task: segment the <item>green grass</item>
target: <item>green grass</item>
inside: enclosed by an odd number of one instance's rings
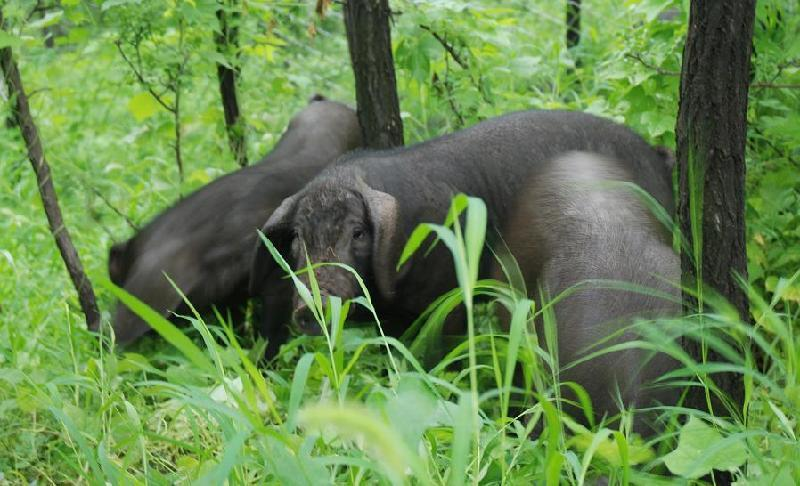
[[[26,453],[33,464],[60,468],[33,471],[57,483],[79,478],[89,483],[177,482],[220,483],[279,482],[289,484],[401,482],[462,484],[480,482],[580,484],[602,475],[619,484],[651,484],[658,479],[676,481],[667,471],[689,478],[706,474],[714,467],[732,469],[738,479],[760,481],[772,474],[777,481],[795,481],[800,473],[795,412],[798,403],[797,342],[787,317],[775,311],[780,295],[768,304],[753,291],[751,298],[760,316],[756,328],[739,322],[729,310],[670,321],[637,323],[641,339],[618,347],[638,346],[670,353],[685,366],[663,380],[694,386],[713,384],[714,372],[731,371],[744,375],[748,392],[744,409],[732,408],[733,419],[725,420],[682,407],[661,409],[664,432],[646,442],[629,431],[634,411],[625,411],[621,421],[582,426],[561,410],[558,391],[548,346],[525,326],[537,307],[497,281],[476,281],[485,225],[485,208],[481,201],[460,196],[454,202],[452,215],[466,210],[465,229],[452,217],[450,226],[427,225],[409,241],[408,252],[415,250],[431,231],[452,251],[459,279],[459,293],[468,310],[468,337],[436,366],[427,371],[401,341],[376,335],[373,330],[343,325],[347,304],[331,298],[328,310],[320,308],[319,288],[301,290],[324,319],[325,336],[299,339],[263,369],[248,355],[224,321],[208,325],[198,316],[191,317],[188,335],[108,282],[103,284],[147,321],[169,344],[150,356],[128,353],[119,356],[98,343],[97,358],[83,364],[72,359],[72,368],[44,381],[41,374],[5,368],[2,378],[10,396],[4,400],[4,442],[15,446],[14,465],[5,478],[14,481],[24,478]],[[473,294],[498,296],[511,309],[510,333],[495,333],[472,309]],[[666,346],[667,338],[681,335],[703,340],[729,363],[694,363],[678,345]],[[764,372],[757,370],[747,349],[761,349],[770,367]],[[531,373],[522,389],[512,379],[517,365]],[[421,330],[437,325],[435,308]],[[47,447],[28,451],[44,434]],[[584,413],[591,415],[590,398],[583,396]],[[531,436],[532,429],[542,426],[541,434]],[[357,304],[370,306],[368,295]],[[78,341],[85,332],[73,330]],[[72,339],[68,352],[75,357]]]
[[[800,399],[798,209],[796,91],[759,89],[751,91],[748,160],[749,295],[756,326],[744,325],[724,304],[707,299],[704,313],[670,321],[636,323],[642,337],[630,345],[663,349],[664,335],[701,339],[729,363],[692,363],[678,346],[668,348],[684,367],[665,379],[677,385],[702,383],[713,396],[715,372],[729,370],[745,376],[745,402],[728,421],[681,407],[662,409],[663,433],[644,442],[630,433],[632,410],[619,422],[602,421],[587,428],[564,414],[557,396],[552,320],[544,337],[533,334],[526,324],[533,313],[547,313],[547,301],[525,299],[496,281],[476,280],[475,267],[484,229],[479,202],[460,199],[455,209],[468,211],[465,227],[428,226],[452,249],[460,287],[439,299],[401,340],[383,337],[374,322],[361,325],[343,320],[349,305],[371,306],[368,297],[349,303],[331,299],[331,309],[317,309],[329,332],[323,338],[296,337],[268,364],[259,361],[264,346],[247,333],[235,335],[223,321],[190,315],[181,329],[151,314],[147,320],[160,332],[121,354],[86,331],[74,294],[47,229],[34,180],[16,130],[0,129],[0,483],[220,484],[225,477],[229,483],[325,484],[422,483],[584,484],[604,475],[614,484],[682,483],[715,467],[731,468],[741,484],[796,484],[800,479],[800,449],[797,442]],[[407,141],[414,142],[455,129],[461,124],[454,103],[466,125],[504,112],[531,107],[582,109],[624,121],[654,143],[673,143],[678,77],[662,75],[625,55],[636,54],[665,71],[678,71],[686,18],[663,24],[654,15],[669,2],[649,0],[625,4],[586,3],[581,67],[573,70],[574,58],[563,50],[563,15],[558,2],[392,2],[398,11],[393,36]],[[25,27],[18,58],[66,219],[97,292],[106,322],[118,291],[104,281],[107,249],[133,232],[117,211],[140,225],[183,194],[236,167],[224,136],[208,30],[201,29],[184,106],[186,183],[179,187],[172,158],[172,119],[163,111],[142,114],[133,103],[142,93],[115,51],[113,9],[104,20],[79,25],[89,34],[53,49],[43,49],[38,27]],[[309,13],[314,5],[253,2],[243,32],[242,85],[250,159],[269,151],[290,118],[315,90],[347,102],[353,92],[340,16],[335,10],[322,21]],[[777,66],[796,61],[797,8],[785,2],[763,1],[756,29],[755,79],[798,82],[791,67],[777,74]],[[442,353],[435,344],[447,311],[478,296],[495,300],[511,314],[510,332],[500,332],[486,305],[477,303],[468,314],[470,334]],[[470,67],[459,68],[419,23],[447,34]],[[273,41],[266,28],[270,21],[287,46],[264,51]],[[449,95],[432,88],[433,73],[449,82]],[[68,17],[75,20],[82,6],[63,1]],[[319,293],[311,284],[306,297],[319,308]],[[314,40],[304,34],[312,21],[318,28]],[[161,8],[155,0],[140,8]]]

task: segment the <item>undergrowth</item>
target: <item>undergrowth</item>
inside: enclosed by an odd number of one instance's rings
[[[732,403],[724,419],[682,406],[657,408],[660,434],[644,439],[630,431],[635,409],[593,423],[590,398],[575,384],[560,383],[548,336],[537,336],[527,324],[538,306],[498,281],[477,281],[477,266],[484,242],[486,208],[481,201],[460,196],[454,200],[449,226],[425,225],[410,239],[405,256],[414,251],[431,231],[452,251],[460,288],[431,306],[419,335],[430,341],[453,297],[467,308],[468,335],[430,370],[409,349],[419,345],[375,334],[379,326],[352,327],[345,322],[349,305],[362,305],[374,313],[368,291],[350,303],[332,297],[324,309],[317,286],[294,282],[325,328],[324,337],[297,337],[266,365],[243,346],[221,316],[211,325],[196,314],[185,317],[190,330],[182,330],[108,282],[103,284],[147,321],[168,344],[152,355],[111,352],[112,336],[86,340],[78,327],[64,347],[71,358],[56,381],[40,373],[4,366],[3,443],[11,452],[4,479],[15,482],[34,472],[53,481],[121,484],[195,482],[200,484],[274,482],[285,484],[370,483],[471,484],[510,483],[582,484],[604,477],[614,484],[650,484],[704,476],[714,468],[732,471],[739,483],[793,484],[800,476],[800,449],[795,411],[800,400],[799,343],[792,330],[792,316],[775,310],[782,302],[780,294],[767,303],[753,290],[750,299],[759,317],[755,326],[741,323],[728,308],[682,319],[636,322],[639,339],[628,344],[671,354],[683,366],[659,380],[679,393],[686,386],[701,386],[725,403],[713,383],[715,374],[724,371],[743,374],[747,392],[743,409]],[[491,296],[510,310],[510,329],[502,333],[472,308],[475,295]],[[724,357],[727,363],[694,363],[673,339],[680,337],[701,340]],[[559,393],[566,385],[576,391],[590,426],[562,411]],[[749,349],[757,349],[766,357],[766,368],[757,370]],[[274,257],[294,277],[267,239]],[[10,354],[11,360],[25,359],[23,350]],[[466,209],[463,231],[456,215]],[[95,355],[87,363],[78,362],[79,355]],[[59,469],[35,469],[46,464],[60,464]],[[524,369],[524,386],[513,375]],[[789,288],[800,272],[783,286]]]
[[[428,226],[451,247],[460,287],[441,297],[401,340],[383,336],[375,322],[360,324],[345,321],[349,306],[371,306],[369,297],[315,309],[329,332],[323,337],[294,337],[274,360],[262,363],[263,344],[249,333],[234,333],[224,319],[188,315],[178,329],[108,284],[96,285],[105,322],[118,295],[143,314],[157,332],[123,353],[113,349],[111,336],[88,333],[47,227],[33,178],[16,130],[0,128],[0,484],[332,483],[583,484],[605,477],[613,484],[685,483],[705,476],[713,467],[730,470],[739,484],[800,484],[800,448],[797,442],[800,396],[798,176],[797,90],[763,87],[751,89],[748,117],[748,289],[755,326],[743,323],[722,303],[708,302],[703,315],[634,324],[640,337],[630,345],[666,350],[683,365],[660,383],[680,393],[688,386],[702,386],[712,398],[715,374],[732,371],[745,379],[745,404],[720,411],[726,420],[680,406],[657,409],[661,433],[643,440],[630,431],[635,410],[592,424],[564,412],[551,339],[533,334],[524,323],[544,307],[495,281],[476,280],[475,255],[482,247],[481,203],[461,199],[456,208],[470,207],[465,228]],[[22,73],[68,225],[93,283],[104,280],[107,249],[186,193],[236,168],[227,146],[217,89],[213,40],[205,20],[216,22],[212,2],[91,2],[62,0],[50,19],[24,19],[29,1],[7,0],[3,6]],[[505,112],[533,107],[580,109],[623,121],[655,144],[673,145],[681,48],[687,25],[686,1],[585,2],[581,47],[570,53],[563,48],[563,13],[559,2],[398,2],[392,37],[407,141],[423,140]],[[352,103],[352,81],[340,13],[334,6],[323,19],[315,16],[313,4],[250,1],[242,24],[241,89],[251,161],[269,151],[290,118],[314,92]],[[191,48],[183,112],[184,184],[177,182],[172,148],[174,127],[171,115],[153,104],[119,56],[114,43],[129,27],[152,21],[163,45],[173,47],[175,21],[187,14]],[[799,48],[797,2],[759,1],[754,41],[754,83],[797,84]],[[478,297],[509,309],[510,329],[501,333],[488,305],[475,302],[467,337],[449,341],[437,337],[445,313]],[[676,346],[663,347],[668,338],[701,339],[726,359],[726,363],[694,363]],[[42,31],[62,21],[68,27],[51,48],[43,47]],[[457,63],[431,31],[445,37],[462,63]],[[659,20],[659,12],[678,6],[675,20]],[[155,74],[164,67],[157,51],[151,59]],[[314,304],[321,302],[312,285],[305,296]]]

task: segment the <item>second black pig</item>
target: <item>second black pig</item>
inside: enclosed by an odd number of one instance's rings
[[[247,284],[252,248],[257,238],[257,231],[282,200],[297,191],[323,168],[345,152],[360,146],[360,131],[355,112],[345,105],[315,96],[306,108],[295,116],[272,152],[257,164],[221,177],[190,195],[159,215],[132,238],[111,248],[109,258],[109,273],[112,281],[165,316],[182,308],[182,299],[165,277],[169,276],[197,309],[206,309],[212,305],[235,306],[248,297]],[[113,325],[117,344],[130,343],[149,330],[149,326],[120,302],[113,316]],[[264,312],[268,317],[273,310],[264,308]]]

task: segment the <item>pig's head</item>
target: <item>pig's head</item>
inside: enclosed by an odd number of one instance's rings
[[[376,289],[381,298],[390,299],[394,293],[398,250],[395,238],[397,215],[397,204],[395,198],[389,194],[371,188],[358,177],[327,176],[311,184],[304,190],[285,200],[269,219],[262,230],[294,269],[303,269],[310,263],[340,263],[352,267],[364,280],[369,290]],[[269,295],[288,288],[279,284],[285,275],[259,240],[254,256],[250,282],[251,291]],[[361,295],[361,288],[352,273],[336,265],[320,265],[313,270],[323,298],[336,295],[344,300]],[[321,331],[313,314],[294,290],[292,320],[299,330],[308,334],[317,334]],[[301,272],[299,278],[307,285],[309,281],[308,272]]]

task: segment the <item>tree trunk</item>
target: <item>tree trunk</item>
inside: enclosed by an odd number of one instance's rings
[[[400,113],[391,43],[388,0],[347,0],[344,5],[344,18],[347,34],[348,45],[355,78],[357,106],[357,111],[365,146],[373,148],[388,148],[403,145],[403,128]]]
[[[52,180],[49,166],[46,161],[36,125],[33,120],[18,68],[13,59],[11,47],[0,48],[0,63],[12,105],[12,114],[26,144],[29,159],[35,172],[41,197],[51,233],[54,238],[70,277],[77,291],[81,307],[90,329],[97,330],[100,324],[100,317],[91,283],[84,271],[78,254],[73,244],[63,220]],[[3,16],[0,10],[0,26],[3,22]]]
[[[217,52],[226,57],[231,65],[230,67],[217,62],[217,72],[226,128],[229,144],[237,163],[241,167],[247,166],[248,162],[246,150],[246,141],[237,94],[237,84],[240,73],[238,65],[238,53],[239,49],[238,36],[238,26],[240,14],[237,0],[219,0],[217,15],[219,23],[220,32],[215,35],[215,41]]]
[[[581,0],[567,0],[566,13],[566,43],[568,50],[578,45],[580,41],[580,36],[581,32],[580,28],[581,8]]]
[[[689,25],[683,56],[680,86],[680,103],[676,131],[680,194],[678,209],[681,230],[688,243],[681,256],[681,263],[684,287],[698,292],[698,298],[684,291],[683,300],[687,311],[703,310],[703,284],[726,299],[737,309],[742,322],[749,321],[748,300],[735,275],[746,277],[746,249],[744,212],[746,121],[750,62],[755,0],[744,0],[736,2],[692,0]],[[742,376],[733,373],[715,376],[715,383],[739,406],[743,401]],[[719,361],[721,357],[709,349],[704,358],[701,343],[686,341],[687,349],[697,361]],[[696,388],[697,392],[689,396],[688,405],[697,408],[707,408],[703,389]],[[714,413],[725,412],[715,408]]]

